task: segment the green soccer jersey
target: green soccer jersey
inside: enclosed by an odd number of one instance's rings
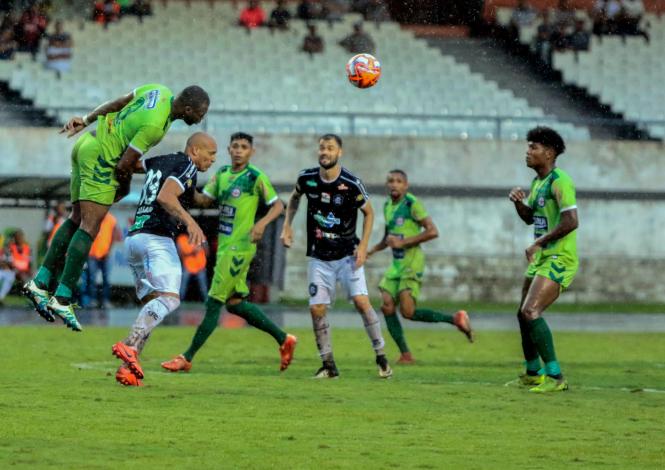
[[[219,233],[218,250],[233,247],[238,250],[246,250],[253,247],[250,237],[250,233],[253,226],[258,205],[260,199],[269,206],[277,200],[277,195],[267,175],[251,164],[239,172],[233,172],[231,166],[227,165],[220,168],[204,187],[203,193],[219,202]]]
[[[398,201],[394,202],[389,198],[384,205],[384,215],[386,226],[386,235],[391,235],[396,236],[402,239],[411,237],[417,235],[421,232],[421,226],[419,222],[428,217],[428,213],[422,204],[414,195],[408,193]],[[393,264],[400,265],[414,258],[415,253],[422,251],[420,244],[406,249],[393,249]]]
[[[568,174],[559,168],[554,168],[544,179],[534,178],[528,200],[527,205],[533,209],[534,227],[534,236],[537,238],[551,231],[559,224],[561,212],[576,209],[576,195],[574,183]],[[576,229],[565,236],[544,246],[540,254],[541,257],[554,256],[568,257],[577,261]]]
[[[134,90],[134,98],[121,111],[98,117],[97,138],[103,149],[105,158],[113,165],[119,160],[126,148],[130,147],[143,154],[161,141],[171,125],[171,110],[174,97],[170,89],[162,85],[156,84],[147,84]]]

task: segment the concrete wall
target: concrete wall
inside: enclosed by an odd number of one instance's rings
[[[514,301],[518,296],[525,262],[523,252],[532,237],[531,230],[518,219],[504,194],[514,185],[529,186],[533,174],[524,164],[525,144],[520,142],[451,141],[420,139],[349,138],[345,143],[344,164],[375,189],[382,184],[388,169],[399,167],[408,171],[414,192],[421,197],[441,232],[440,238],[425,245],[429,262],[423,297],[436,298]],[[665,301],[665,289],[660,288],[665,261],[665,239],[661,234],[665,221],[665,201],[662,180],[665,169],[665,146],[656,143],[614,142],[590,142],[571,145],[558,164],[572,175],[580,191],[588,197],[578,197],[580,224],[578,246],[582,264],[576,280],[563,301],[603,301],[608,300]],[[22,175],[67,176],[69,167],[69,152],[73,141],[65,139],[52,130],[0,130],[0,175]],[[258,136],[254,161],[270,175],[274,183],[286,188],[293,184],[299,169],[316,165],[317,138],[290,136]],[[286,296],[306,297],[304,243],[298,243],[288,256]],[[4,208],[0,213],[0,229],[19,220],[31,230],[40,226],[43,212]],[[424,187],[471,189],[499,189],[498,196],[449,195],[433,197],[422,193]],[[374,287],[390,258],[381,254],[367,264],[369,282]],[[182,148],[187,134],[172,132],[153,153],[164,153]],[[381,208],[385,197],[376,189],[371,196],[378,216],[371,242],[377,242],[383,232]],[[304,242],[304,212],[302,208],[295,223],[297,241]],[[220,165],[226,161],[224,149],[229,136],[219,135]]]

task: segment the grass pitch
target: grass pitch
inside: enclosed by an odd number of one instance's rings
[[[111,356],[110,346],[126,334],[126,329],[89,327],[80,335],[59,327],[0,327],[4,358],[0,384],[0,468],[304,468],[416,468],[420,469],[497,468],[663,468],[665,464],[665,342],[662,334],[554,334],[560,358],[572,388],[568,392],[545,396],[533,395],[510,383],[520,371],[519,333],[480,332],[473,346],[454,330],[407,330],[407,338],[419,363],[414,366],[396,366],[393,380],[379,380],[365,331],[335,329],[332,335],[341,379],[318,381],[309,378],[319,366],[311,330],[296,331],[300,340],[293,365],[280,375],[277,348],[272,339],[252,329],[216,331],[199,354],[189,375],[160,372],[159,362],[181,352],[189,343],[194,328],[158,327],[144,352],[145,388],[125,388],[115,383],[113,376],[119,362]],[[396,348],[389,342],[389,358],[396,358]]]

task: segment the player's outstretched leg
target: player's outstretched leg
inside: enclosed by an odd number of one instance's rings
[[[205,343],[208,338],[217,327],[219,320],[221,309],[224,304],[213,297],[209,296],[205,303],[206,309],[206,313],[193,338],[189,348],[186,352],[169,361],[165,361],[160,365],[165,369],[174,372],[182,371],[187,372],[191,369],[193,357],[197,352]]]
[[[396,313],[396,307],[395,302],[391,293],[384,289],[382,289],[382,304],[381,309],[384,315],[385,322],[390,335],[400,350],[400,356],[397,361],[397,364],[414,364],[415,361],[405,339],[404,331],[398,316]]]
[[[340,375],[336,366],[332,350],[331,331],[329,323],[327,319],[327,305],[323,304],[317,304],[315,305],[310,305],[310,310],[315,338],[320,357],[322,360],[322,366],[314,373],[314,378],[318,379],[329,378],[336,378]]]
[[[410,320],[414,321],[434,323],[448,323],[456,326],[458,330],[464,334],[470,342],[473,342],[474,337],[473,332],[467,312],[463,310],[460,310],[453,315],[447,314],[424,308],[416,308]]]
[[[288,334],[280,328],[256,305],[247,301],[235,298],[230,300],[227,304],[227,309],[229,312],[239,316],[246,320],[248,324],[271,335],[277,341],[280,346],[280,370],[283,371],[287,369],[292,360],[294,351],[297,343],[297,338],[293,335]]]

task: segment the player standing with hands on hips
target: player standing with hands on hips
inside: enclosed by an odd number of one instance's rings
[[[310,259],[308,265],[309,303],[318,350],[323,363],[321,368],[315,373],[315,378],[334,378],[340,376],[333,356],[330,326],[326,316],[329,305],[333,302],[338,280],[342,285],[361,316],[375,352],[380,378],[389,378],[393,374],[385,355],[380,321],[369,300],[363,266],[366,260],[368,245],[374,218],[374,213],[362,181],[340,165],[340,159],[343,153],[341,137],[333,134],[326,134],[319,139],[319,167],[303,170],[300,174],[288,203],[286,217],[281,237],[284,246],[289,247],[293,244],[292,222],[298,208],[300,199],[303,195],[307,198],[307,255]],[[364,214],[362,238],[356,236],[357,215],[359,210]]]

